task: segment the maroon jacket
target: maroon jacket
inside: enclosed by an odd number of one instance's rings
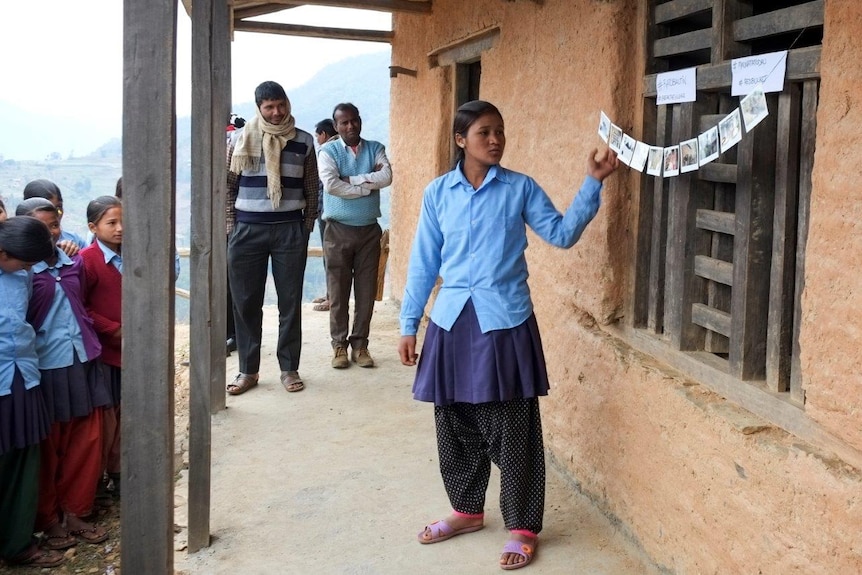
[[[108,365],[121,367],[122,338],[114,335],[121,327],[122,291],[122,275],[113,264],[105,262],[104,254],[96,241],[79,252],[84,264],[85,279],[84,296],[84,305],[92,320],[102,346],[102,361]]]

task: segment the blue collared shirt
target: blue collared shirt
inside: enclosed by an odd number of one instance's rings
[[[105,263],[113,265],[121,274],[122,272],[122,258],[120,254],[118,254],[101,242],[100,240],[96,239],[97,244],[102,252],[105,259]]]
[[[179,252],[175,250],[175,276],[174,280],[178,278],[181,272],[181,260]],[[90,244],[96,237],[91,233],[89,234]],[[119,271],[123,271],[121,269],[122,260],[121,256],[117,255],[119,259],[120,263]],[[111,251],[99,242],[104,253],[106,249],[109,251]]]
[[[16,367],[20,370],[24,380],[26,389],[30,389],[40,384],[40,375],[35,347],[35,333],[31,325],[26,322],[26,317],[31,289],[30,274],[24,270],[11,273],[0,270],[0,396],[9,395]]]
[[[80,362],[85,362],[92,358],[88,358],[79,324],[64,290],[58,287],[54,292],[54,296],[43,321],[42,326],[36,334],[36,349],[39,359],[39,369],[56,369],[72,366],[75,352]],[[60,282],[60,268],[64,266],[72,266],[72,260],[60,249],[56,250],[59,259],[54,266],[50,266],[44,261],[35,264],[32,269],[34,274],[47,273]]]
[[[74,232],[61,229],[61,233],[58,241],[66,240],[70,241],[77,245],[81,250],[88,245],[87,241],[83,237],[78,234]]]
[[[528,273],[525,255],[527,246],[526,225],[549,244],[565,248],[573,246],[599,209],[602,183],[588,175],[564,216],[560,214],[542,188],[531,177],[493,165],[481,186],[474,190],[459,167],[435,180],[426,188],[410,258],[406,286],[400,314],[402,335],[415,335],[427,301],[438,277],[443,279],[431,313],[432,322],[449,331],[468,300],[472,298],[482,333],[515,327],[528,319],[533,310],[527,281]]]

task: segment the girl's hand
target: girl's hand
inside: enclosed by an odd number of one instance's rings
[[[69,240],[62,240],[58,241],[56,245],[68,256],[71,257],[77,254],[80,250],[79,246],[75,243]]]
[[[598,155],[598,149],[593,149],[588,156],[588,174],[601,182],[618,168],[620,163],[616,153],[607,148],[601,155]]]
[[[402,364],[408,366],[414,366],[418,357],[415,351],[416,345],[416,335],[408,335],[401,337],[398,347],[398,351]]]

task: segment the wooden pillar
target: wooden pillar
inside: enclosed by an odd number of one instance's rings
[[[124,575],[173,572],[174,446],[174,314],[175,148],[176,144],[175,101],[177,4],[175,0],[125,0],[124,5],[123,140],[124,227],[123,258],[123,291],[122,504],[122,563]]]
[[[211,464],[211,413],[225,407],[226,268],[225,218],[224,214],[225,178],[225,127],[228,119],[229,45],[229,17],[227,3],[223,0],[196,0],[192,13],[192,152],[191,213],[190,402],[188,524],[188,549],[191,554],[210,544]]]

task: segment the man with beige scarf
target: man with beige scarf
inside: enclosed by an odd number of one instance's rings
[[[296,128],[289,101],[282,85],[268,80],[255,89],[256,115],[240,130],[235,131],[228,147],[228,174],[227,199],[229,216],[228,272],[234,304],[236,335],[240,372],[227,387],[227,393],[234,395],[242,394],[258,384],[261,349],[264,294],[270,262],[278,298],[279,330],[276,354],[281,370],[281,383],[288,392],[302,391],[304,384],[298,372],[301,348],[301,300],[309,237],[318,214],[318,173],[313,135]]]

